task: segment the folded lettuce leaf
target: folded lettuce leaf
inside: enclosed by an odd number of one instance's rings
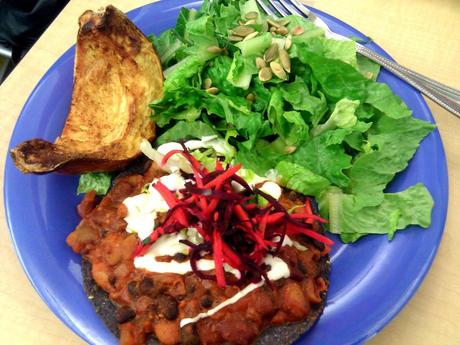
[[[377,109],[384,113],[388,116],[392,118],[397,119],[411,116],[412,112],[403,102],[399,97],[392,92],[388,85],[380,83],[369,83],[366,90],[367,94],[364,100],[364,102],[373,106]]]
[[[284,140],[283,143],[287,146],[296,146],[308,136],[308,126],[298,111],[285,111],[282,93],[279,89],[273,89],[267,113],[269,122],[271,123],[274,133],[279,135]]]
[[[182,42],[174,29],[170,29],[166,31],[159,37],[152,35],[148,37],[152,42],[159,57],[163,67],[171,66],[170,65],[178,60],[178,56],[185,47],[185,44]]]
[[[314,126],[318,125],[324,115],[328,111],[328,106],[324,95],[318,91],[319,97],[313,96],[311,95],[307,85],[300,77],[296,76],[295,81],[289,83],[281,84],[280,89],[284,100],[291,105],[294,110],[308,112],[310,120]]]
[[[287,157],[285,153],[279,150],[276,144],[270,143],[264,140],[258,140],[252,149],[247,149],[244,145],[240,144],[236,154],[236,161],[242,164],[242,166],[253,171],[260,176],[265,176],[268,171],[275,168],[276,165]]]
[[[399,193],[387,193],[383,194],[383,200],[375,206],[368,206],[363,208],[356,205],[356,196],[343,193],[338,187],[333,187],[322,193],[319,199],[319,203],[322,214],[329,217],[329,230],[333,233],[339,234],[344,243],[354,242],[363,236],[371,234],[387,234],[389,241],[393,238],[396,231],[406,228],[409,225],[418,225],[425,228],[429,227],[431,222],[431,211],[433,207],[433,200],[429,192],[423,184],[417,184]]]
[[[405,169],[418,147],[421,140],[434,129],[435,125],[411,117],[399,119],[393,119],[386,116],[381,116],[368,133],[367,151],[359,154],[355,159],[353,165],[349,171],[350,182],[349,189],[352,193],[359,196],[358,206],[377,206],[383,199],[383,191],[389,182],[394,178],[395,174]]]
[[[357,122],[357,118],[355,114],[356,110],[360,103],[359,101],[354,101],[344,98],[338,102],[335,106],[334,110],[330,116],[325,123],[316,126],[312,131],[312,136],[317,136],[327,131],[333,130],[339,128],[343,129],[347,129],[351,128],[355,126]]]
[[[340,187],[345,188],[349,185],[349,178],[344,171],[352,166],[352,157],[346,153],[344,147],[341,145],[326,145],[327,136],[321,135],[310,139],[306,140],[294,153],[287,157],[287,160],[307,168],[313,172],[326,178],[333,184]]]
[[[281,183],[288,188],[297,192],[304,194],[304,195],[317,196],[329,186],[330,186],[330,182],[325,178],[312,172],[312,171],[307,168],[294,163],[291,163],[286,161],[282,161],[277,164],[276,169],[275,169],[280,178]]]
[[[368,79],[375,81],[376,81],[377,78],[380,70],[380,65],[365,57],[361,55],[357,55],[357,65],[358,69],[362,75]]]

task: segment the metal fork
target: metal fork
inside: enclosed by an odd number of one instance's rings
[[[379,64],[397,76],[411,85],[422,93],[459,118],[460,118],[460,91],[422,75],[382,56],[370,49],[360,43],[356,43],[357,52],[366,57]],[[305,17],[318,27],[322,28],[325,32],[326,37],[341,40],[350,40],[346,37],[332,32],[326,23],[312,12],[304,5],[295,0],[267,0],[271,6],[267,5],[263,0],[256,0],[263,11],[270,16],[283,17],[293,14]]]

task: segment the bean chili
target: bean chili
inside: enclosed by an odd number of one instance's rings
[[[219,286],[218,281],[203,279],[192,272],[183,275],[168,273],[157,273],[134,268],[133,257],[139,245],[137,235],[126,232],[125,211],[122,203],[125,198],[139,194],[146,183],[165,174],[154,162],[145,175],[130,175],[118,179],[108,194],[96,206],[94,196],[88,192],[79,207],[81,222],[67,238],[67,243],[91,263],[93,277],[96,283],[109,294],[110,299],[118,306],[117,320],[119,321],[121,345],[144,345],[148,336],[153,335],[163,345],[186,344],[204,344],[215,345],[225,343],[246,345],[253,342],[262,331],[268,327],[302,320],[323,303],[324,294],[328,287],[328,282],[324,276],[324,264],[328,247],[301,233],[293,238],[308,250],[300,250],[293,246],[281,246],[277,255],[289,266],[290,278],[278,280],[262,286],[236,302],[224,308],[212,316],[180,328],[180,319],[191,318],[216,306],[239,292],[244,287],[227,284]],[[294,206],[309,205],[307,198],[285,190],[277,203],[286,211]],[[311,218],[312,228],[317,233],[319,226],[316,218]],[[202,182],[204,187],[219,185],[218,181]],[[306,207],[293,207],[296,214],[304,213]],[[225,282],[235,278],[225,271]],[[172,254],[167,260],[185,260]],[[205,272],[213,276],[214,271]],[[265,216],[264,222],[271,221]],[[300,215],[293,218],[300,219]]]

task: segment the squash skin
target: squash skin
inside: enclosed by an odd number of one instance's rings
[[[151,140],[155,139],[155,125],[150,118],[151,112],[148,104],[163,96],[163,74],[160,61],[151,43],[137,27],[120,11],[112,6],[108,6],[101,12],[85,11],[80,17],[76,49],[74,79],[71,106],[62,132],[54,144],[41,139],[31,139],[20,144],[11,150],[11,156],[18,169],[25,173],[45,173],[56,171],[67,174],[120,170],[141,154],[139,146],[143,139]]]

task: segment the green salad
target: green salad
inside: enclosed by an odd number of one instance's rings
[[[235,148],[233,160],[261,176],[275,173],[282,185],[298,192],[317,197],[323,217],[329,218],[328,231],[339,234],[343,242],[353,242],[368,234],[386,234],[390,240],[396,231],[413,224],[429,227],[433,200],[425,186],[419,183],[399,193],[386,193],[385,189],[397,173],[405,169],[424,137],[435,128],[433,124],[414,118],[411,111],[387,85],[375,81],[380,67],[356,53],[355,41],[339,41],[326,38],[323,30],[302,17],[292,16],[281,19],[266,17],[253,1],[214,0],[204,2],[200,10],[182,8],[176,26],[151,39],[161,60],[165,73],[164,98],[151,103],[152,119],[159,127],[160,135],[155,144],[213,135],[217,135]],[[81,177],[85,185],[81,191],[90,189],[92,182],[110,184],[95,174]]]

